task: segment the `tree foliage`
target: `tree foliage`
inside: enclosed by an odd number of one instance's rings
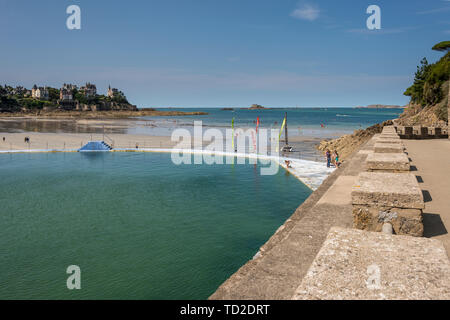
[[[56,102],[59,99],[60,95],[60,91],[57,89],[48,87],[47,90],[48,88],[49,96],[49,100],[52,101]]]
[[[433,64],[429,64],[426,58],[422,59],[419,66],[417,68],[413,85],[406,90],[404,94],[411,97],[411,102],[417,104],[424,106],[429,105],[433,105],[439,102],[443,99],[444,95],[442,88],[442,86],[450,77],[450,52],[449,52],[437,62]]]
[[[48,100],[41,100],[32,98],[22,93],[7,85],[3,86],[0,85],[0,112],[9,112],[32,111],[41,110],[45,108],[55,109],[59,107],[58,102],[60,95],[60,90],[55,88],[47,87],[49,94]],[[75,89],[72,92],[74,101],[81,104],[92,105],[96,105],[101,109],[107,110],[113,107],[111,103],[117,103],[120,105],[113,108],[119,109],[123,108],[126,109],[129,107],[129,103],[124,93],[120,91],[113,97],[111,98],[104,95],[98,95],[90,97],[86,97],[83,91]]]
[[[439,51],[450,51],[450,41],[443,41],[433,46],[432,50]]]

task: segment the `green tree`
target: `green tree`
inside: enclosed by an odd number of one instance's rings
[[[444,95],[442,88],[443,84],[450,79],[450,52],[447,52],[440,60],[433,64],[429,64],[426,58],[422,59],[416,71],[413,85],[406,90],[404,94],[411,97],[411,102],[417,104],[424,106],[429,105],[433,105],[439,102],[443,99]],[[446,46],[442,45],[438,48],[443,48]]]
[[[60,97],[60,91],[57,89],[48,87],[49,96],[49,100],[53,102],[56,102]]]
[[[432,50],[439,51],[444,51],[449,52],[450,50],[450,41],[444,41],[437,44],[432,47]]]

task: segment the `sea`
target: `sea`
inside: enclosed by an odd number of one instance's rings
[[[160,108],[156,110],[167,111],[202,111],[208,115],[176,116],[137,117],[126,123],[111,125],[107,125],[105,130],[109,133],[128,134],[146,134],[156,136],[171,136],[174,130],[178,128],[192,129],[196,121],[200,121],[205,129],[212,127],[224,130],[230,128],[233,118],[235,128],[256,128],[257,119],[259,119],[259,128],[280,129],[283,120],[287,114],[288,135],[306,138],[329,139],[352,133],[358,129],[363,129],[386,120],[397,118],[403,109],[340,108],[280,108],[251,110],[240,108],[236,108],[232,110],[225,110],[218,108]],[[66,121],[47,119],[30,119],[1,119],[0,124],[0,132],[28,132],[65,133],[100,133],[104,130],[103,126],[95,125],[90,126],[73,120]]]
[[[364,129],[375,124],[388,120],[398,118],[404,109],[394,108],[381,108],[377,109],[367,108],[287,108],[257,109],[253,110],[238,108],[227,110],[216,108],[193,109],[187,108],[178,109],[170,108],[157,110],[178,111],[202,111],[208,113],[208,115],[157,117],[143,117],[139,119],[151,121],[155,127],[139,127],[130,129],[128,133],[148,133],[152,132],[156,135],[170,135],[174,128],[192,127],[195,121],[202,121],[203,127],[230,128],[233,118],[235,128],[255,128],[259,117],[259,127],[270,129],[280,128],[284,118],[287,116],[288,131],[289,135],[320,138],[335,138],[345,134],[350,134],[359,129]]]

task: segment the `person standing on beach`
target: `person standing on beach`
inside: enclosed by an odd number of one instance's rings
[[[4,138],[3,136],[3,142],[7,141],[6,140],[5,136]]]
[[[325,155],[326,155],[327,163],[327,167],[330,168],[331,166],[331,154],[330,150],[327,149]]]
[[[339,168],[341,164],[339,160],[339,155],[336,149],[333,153],[333,160],[336,168]]]

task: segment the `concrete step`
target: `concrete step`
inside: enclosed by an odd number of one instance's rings
[[[368,155],[365,162],[366,170],[371,171],[379,171],[402,172],[410,172],[410,161],[405,153],[373,153]]]
[[[378,299],[397,300],[414,300],[419,299],[446,300],[450,299],[450,263],[443,245],[439,240],[392,235],[334,227],[330,231],[322,247],[294,295],[293,300],[374,300]]]
[[[377,153],[404,153],[404,148],[403,144],[399,143],[381,143],[377,141],[374,146],[374,152]]]
[[[378,232],[382,231],[383,225],[387,223],[391,224],[396,234],[403,235],[409,235],[419,237],[423,236],[423,224],[422,211],[425,206],[422,192],[414,175],[410,173],[363,172],[359,174],[352,191],[352,200],[353,226],[358,229]]]

